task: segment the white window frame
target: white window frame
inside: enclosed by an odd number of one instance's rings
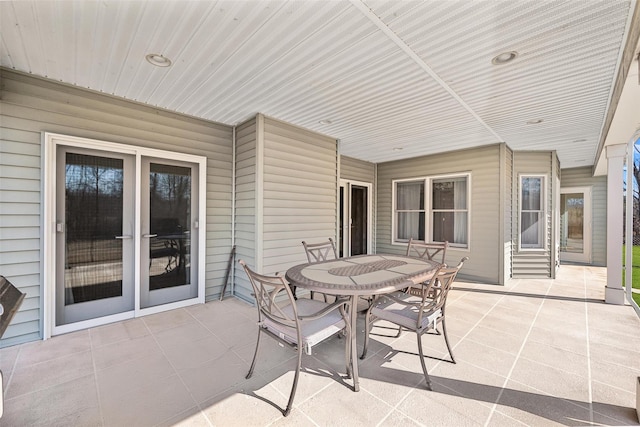
[[[425,200],[424,212],[425,214],[425,241],[433,243],[433,232],[432,221],[434,212],[432,199],[433,197],[432,185],[433,181],[447,179],[465,177],[467,182],[467,210],[453,210],[455,212],[467,212],[467,243],[463,244],[449,243],[449,247],[468,251],[471,247],[471,192],[472,178],[470,172],[448,174],[418,177],[392,180],[392,215],[391,245],[406,245],[409,241],[405,239],[398,239],[397,220],[397,184],[405,182],[424,182]],[[421,212],[424,210],[414,210],[408,211],[404,210],[401,212]],[[439,210],[434,211],[437,212],[445,211],[450,212],[451,210]]]
[[[529,251],[534,252],[544,251],[548,250],[547,237],[548,231],[547,208],[547,184],[549,177],[545,174],[520,174],[518,178],[518,247],[519,251],[525,252]],[[529,178],[541,178],[541,189],[540,198],[541,196],[540,210],[526,210],[523,212],[540,212],[541,231],[539,238],[540,237],[542,241],[540,246],[523,246],[522,241],[522,224],[523,202],[522,198],[523,180]]]

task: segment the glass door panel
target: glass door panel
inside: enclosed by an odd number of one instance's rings
[[[590,191],[577,189],[562,189],[560,199],[560,252],[561,260],[587,263],[590,262],[590,221],[591,214],[590,209]]]
[[[58,167],[56,221],[57,248],[56,265],[56,326],[62,325],[132,310],[134,305],[133,230],[131,221],[133,210],[132,173],[134,162],[132,157],[113,155],[60,147],[57,156]]]
[[[197,258],[193,255],[194,241],[192,237],[198,235],[193,218],[193,212],[197,212],[197,190],[197,177],[195,165],[180,162],[143,158],[143,174],[142,178],[143,196],[142,202],[141,279],[141,308],[145,308],[196,297],[197,289],[192,260]]]

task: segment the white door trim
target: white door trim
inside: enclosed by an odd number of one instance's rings
[[[573,253],[560,251],[560,257],[561,261],[575,262],[589,264],[592,262],[592,186],[581,186],[579,187],[564,187],[560,189],[560,195],[565,194],[580,193],[584,195],[584,207],[583,230],[583,253]],[[559,206],[559,210],[561,210],[563,206]]]
[[[41,253],[43,286],[43,338],[47,339],[54,335],[92,327],[125,319],[168,310],[198,303],[205,303],[206,223],[206,157],[92,139],[45,132],[43,136],[44,149],[42,195],[43,206],[42,227],[42,249]],[[195,298],[141,310],[139,305],[140,271],[140,193],[136,192],[134,212],[135,224],[134,236],[135,280],[135,309],[131,311],[56,327],[55,323],[56,233],[56,153],[58,145],[88,149],[99,151],[130,154],[136,156],[136,170],[140,171],[141,157],[167,158],[197,164],[199,181],[198,193],[200,202],[194,220],[198,222],[198,296]],[[140,176],[136,172],[136,188],[140,188]]]
[[[373,199],[373,184],[371,183],[345,179],[340,179],[340,187],[344,187],[343,198],[343,231],[343,242],[341,242],[344,254],[344,256],[351,256],[351,238],[350,229],[351,207],[351,191],[352,185],[354,185],[367,188],[367,253],[372,254],[372,232],[373,228],[372,223]]]

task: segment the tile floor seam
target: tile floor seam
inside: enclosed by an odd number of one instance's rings
[[[94,383],[96,390],[98,405],[98,410],[100,415],[101,425],[105,427],[105,423],[104,412],[102,406],[102,401],[101,396],[100,389],[98,385],[98,372],[96,364],[94,348],[92,337],[92,329],[89,329],[89,338],[91,353],[91,357],[93,369],[93,373]]]
[[[557,396],[532,386],[513,379],[509,380],[515,383],[529,388],[542,395],[555,398],[562,401],[585,410],[589,410],[589,406],[591,406],[589,402],[584,402],[584,405],[579,403],[572,399]],[[592,412],[594,413],[619,422],[626,426],[626,422],[615,417],[609,414],[602,413],[595,410]]]
[[[417,387],[423,383],[423,380],[417,386],[411,389],[405,398],[400,401],[396,406],[394,410],[413,421],[414,422],[419,425],[425,425],[418,421],[410,415],[398,408],[417,388]],[[473,419],[451,407],[448,405],[442,403],[436,402],[437,403],[448,408],[452,411],[464,418],[469,420],[474,421]],[[449,390],[456,394],[460,397],[467,398],[466,396],[462,395],[457,391],[450,388],[442,384],[439,385]],[[436,391],[431,391],[431,393],[439,393]],[[479,422],[476,424],[480,424]]]
[[[195,405],[205,418],[210,425],[214,425],[212,423],[202,409],[199,403],[176,368],[169,358],[164,350],[160,344],[157,338],[143,317],[142,320],[150,335],[156,344],[163,357],[165,358],[167,362],[171,367],[174,375],[176,375],[179,380],[182,384]],[[173,418],[180,413],[174,414],[161,421],[157,424],[163,423]],[[187,310],[183,310],[188,314],[195,319],[195,317]],[[164,378],[168,378],[172,375],[168,375]]]
[[[19,346],[17,353],[14,359],[10,374],[8,379],[6,387],[3,391],[3,396],[5,396],[5,400],[8,392],[12,384],[13,377],[16,371],[17,366],[21,351],[22,351],[23,347],[24,346]],[[2,383],[1,385],[0,383],[0,387],[3,387]]]
[[[528,330],[527,334],[524,339],[515,358],[504,382],[499,392],[495,402],[484,426],[488,426],[500,400],[515,368],[516,365],[520,359],[520,356],[527,342],[534,324],[546,300],[546,297],[549,293],[553,286],[553,282],[547,289],[545,295],[540,305],[536,314],[532,320]],[[518,286],[516,284],[514,287]]]
[[[593,424],[594,417],[593,402],[593,396],[592,381],[593,381],[591,369],[590,343],[589,324],[589,306],[587,300],[587,283],[586,272],[582,269],[583,275],[583,288],[585,300],[585,319],[586,335],[587,357],[587,376],[589,407],[589,419],[591,424]]]

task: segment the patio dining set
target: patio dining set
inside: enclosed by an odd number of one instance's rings
[[[326,242],[316,243],[302,242],[308,262],[288,269],[285,275],[264,275],[252,270],[243,260],[239,260],[252,285],[258,311],[258,335],[252,363],[246,378],[252,377],[258,357],[262,333],[297,351],[297,366],[287,405],[282,412],[285,417],[291,412],[301,370],[303,352],[311,356],[313,347],[335,335],[344,336],[346,369],[346,377],[352,379],[354,392],[359,392],[358,359],[356,341],[356,319],[359,311],[364,312],[365,320],[364,346],[360,359],[366,358],[370,333],[379,319],[395,325],[399,337],[404,329],[416,334],[418,350],[427,388],[431,390],[431,381],[426,367],[422,336],[430,331],[437,335],[443,335],[451,361],[455,362],[447,334],[445,316],[447,295],[458,273],[468,258],[464,256],[454,268],[444,263],[448,242],[436,243],[409,240],[406,255],[371,254],[339,258],[333,241],[330,237]],[[309,290],[309,298],[298,298],[297,289]],[[366,301],[367,310],[358,310],[358,301]],[[320,299],[313,297],[319,293]]]

